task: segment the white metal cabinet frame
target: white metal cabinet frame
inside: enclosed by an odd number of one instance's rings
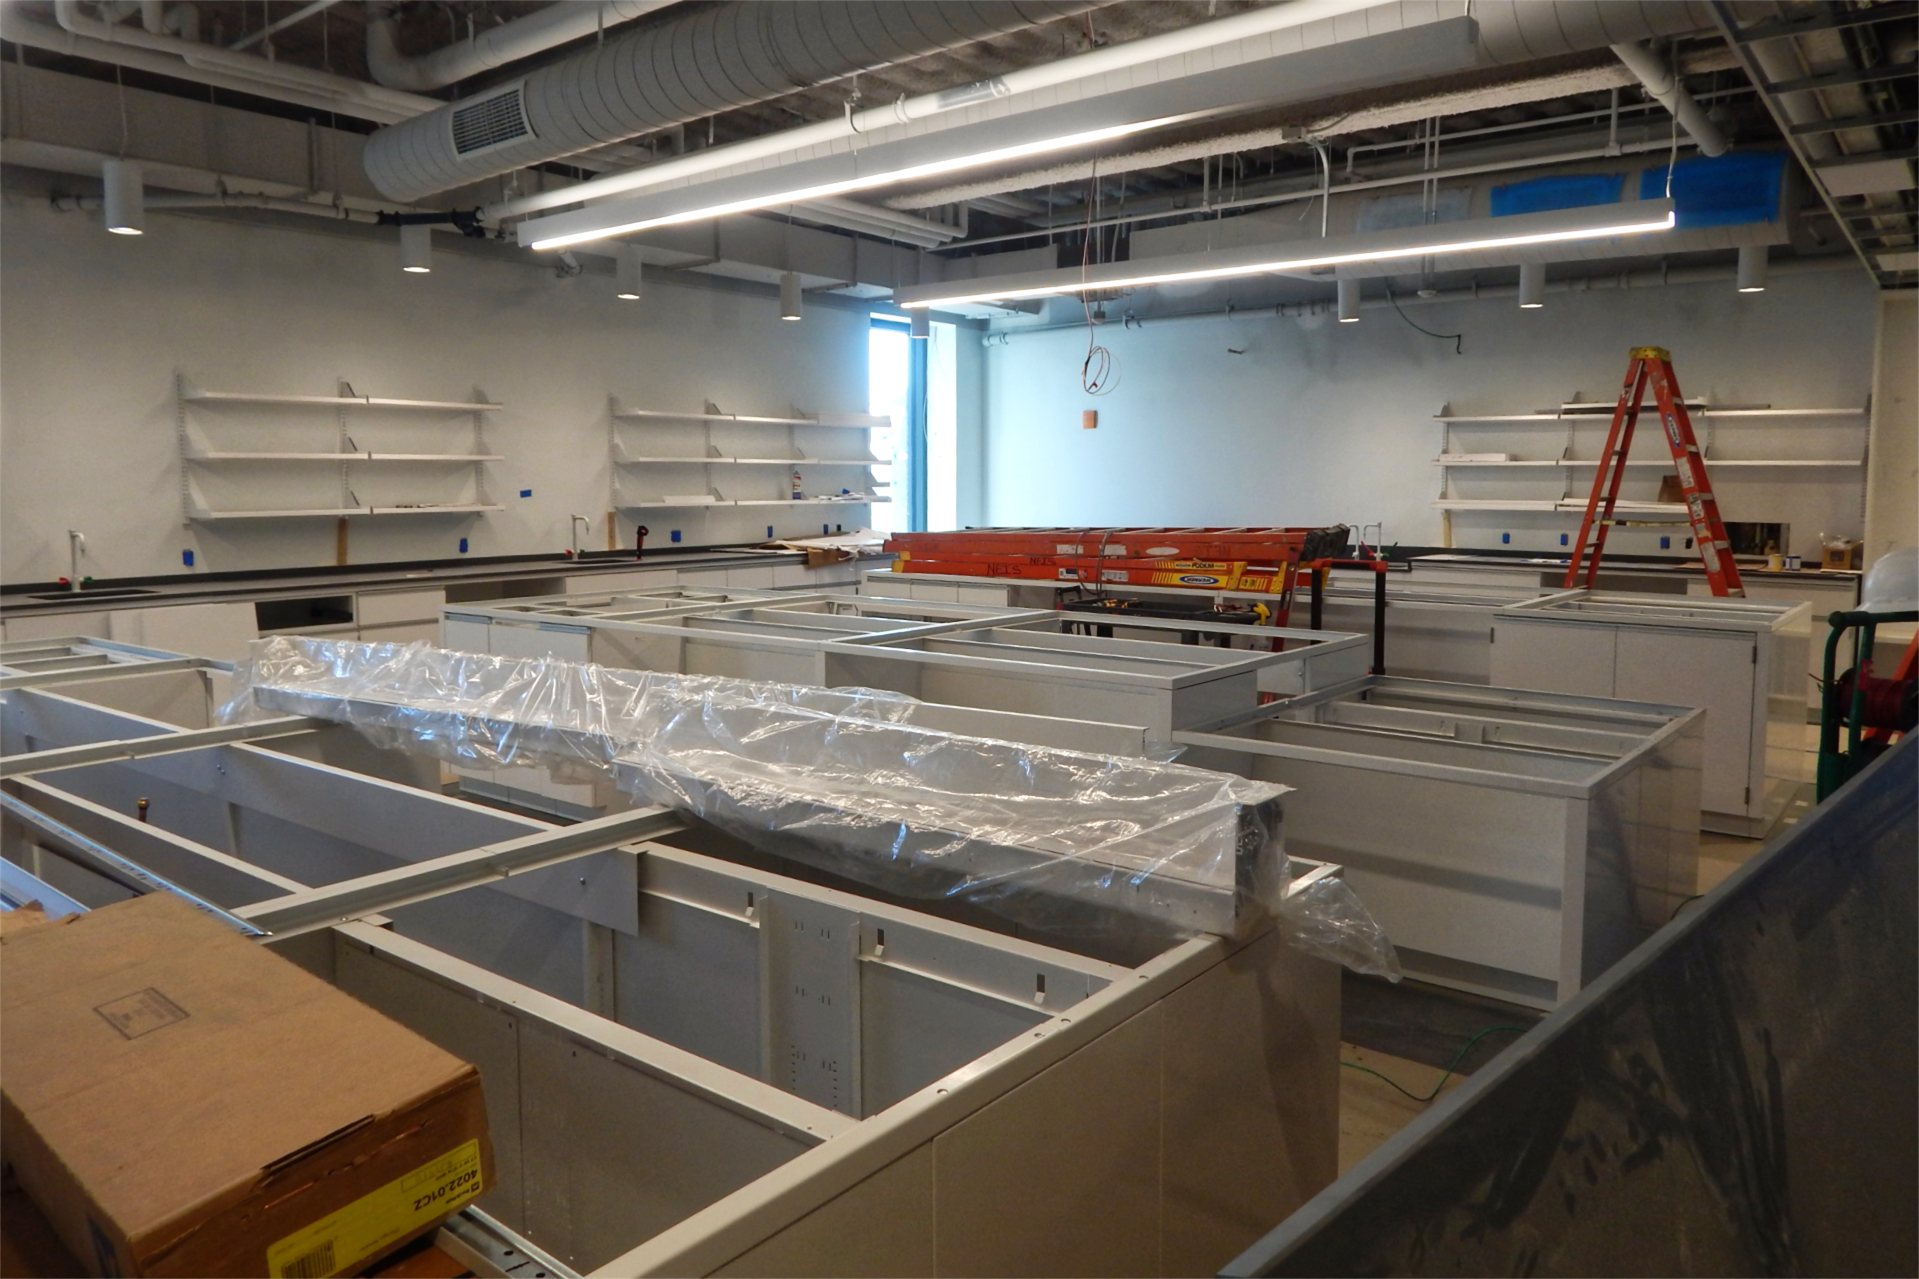
[[[1703,827],[1748,838],[1763,835],[1780,816],[1803,781],[1807,740],[1802,681],[1810,633],[1811,605],[1803,603],[1610,592],[1578,589],[1513,604],[1495,613],[1492,662],[1494,682],[1511,686],[1698,706],[1706,708],[1701,787]]]
[[[8,820],[0,853],[96,906],[127,890],[64,856],[93,840],[268,933],[268,943],[482,1068],[498,1169],[488,1209],[564,1264],[605,1273],[1197,1273],[1212,1268],[1330,1181],[1336,1166],[1338,970],[1284,946],[1270,929],[1238,942],[1200,936],[1132,965],[1093,959],[659,844],[678,819],[652,809],[559,828],[286,753],[90,704],[76,682],[4,691],[5,791],[75,834],[68,843]],[[277,723],[281,744],[344,733]],[[195,670],[148,664],[150,680],[198,682]],[[149,821],[134,814],[133,796],[152,799]]]
[[[1409,976],[1546,1009],[1563,1002],[1656,928],[1692,893],[1696,874],[1698,763],[1703,713],[1689,708],[1390,677],[1365,679],[1174,736],[1194,763],[1288,785],[1287,843],[1296,855],[1338,862],[1394,944]]]

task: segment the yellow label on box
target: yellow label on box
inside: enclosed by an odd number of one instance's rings
[[[427,1223],[478,1197],[483,1188],[479,1142],[474,1139],[268,1247],[266,1272],[274,1279],[320,1279],[352,1269]]]

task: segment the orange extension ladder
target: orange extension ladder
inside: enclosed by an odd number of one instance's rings
[[[1626,375],[1564,584],[1568,589],[1582,585],[1593,587],[1618,496],[1643,397],[1650,382],[1674,462],[1688,518],[1714,596],[1743,597],[1745,593],[1707,473],[1703,454],[1696,440],[1667,349],[1653,347],[1632,348]]]

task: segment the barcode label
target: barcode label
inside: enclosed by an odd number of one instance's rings
[[[329,1239],[313,1250],[283,1263],[279,1273],[286,1279],[321,1279],[332,1274],[336,1268],[334,1244]]]

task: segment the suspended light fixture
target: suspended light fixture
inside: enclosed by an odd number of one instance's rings
[[[104,226],[110,233],[136,236],[144,233],[144,200],[142,167],[138,161],[112,159],[102,162]]]
[[[798,321],[802,319],[801,302],[801,280],[797,273],[790,271],[782,272],[779,278],[780,302],[780,318],[785,321]]]
[[[622,244],[616,248],[616,297],[622,300],[640,300],[642,293],[642,266],[638,245]]]
[[[1741,246],[1738,252],[1737,277],[1737,291],[1743,293],[1757,293],[1765,291],[1769,260],[1769,247],[1764,245]]]
[[[1543,307],[1543,296],[1545,288],[1545,267],[1543,263],[1521,263],[1518,302],[1521,309],[1537,309]]]
[[[425,224],[403,224],[400,228],[400,243],[402,270],[409,273],[431,273],[432,267],[431,227]]]
[[[909,339],[924,340],[930,338],[930,313],[923,309],[913,311],[909,317]]]
[[[1480,252],[1552,243],[1625,237],[1667,231],[1675,225],[1672,201],[1663,199],[1391,230],[1280,245],[1263,245],[1100,264],[1089,267],[1024,273],[952,283],[911,286],[896,290],[893,301],[906,310],[1076,294],[1092,290],[1119,290],[1169,283],[1212,281],[1263,274],[1309,275],[1315,268]]]
[[[1090,146],[1184,120],[1185,116],[1150,119],[1067,134],[1014,145],[833,179],[799,187],[786,187],[705,205],[621,219],[618,211],[629,206],[645,206],[658,200],[658,193],[543,219],[537,223],[564,226],[580,221],[604,224],[539,236],[530,226],[522,229],[522,242],[537,250],[556,249],[633,232],[825,199],[969,169],[1006,163],[1038,155]]]
[[[1360,318],[1361,297],[1360,290],[1360,281],[1356,278],[1339,278],[1337,284],[1338,318],[1340,323],[1356,323]]]

